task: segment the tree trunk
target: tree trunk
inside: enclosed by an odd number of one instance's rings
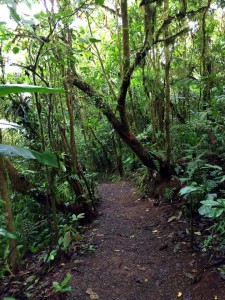
[[[171,155],[171,146],[170,127],[170,52],[169,45],[165,43],[165,132],[166,152],[166,159],[168,166],[170,165]],[[165,0],[164,5],[164,11],[168,16],[169,12],[169,9],[168,0]],[[166,28],[165,33],[165,40],[168,36],[168,28]]]
[[[15,231],[13,223],[13,218],[12,214],[11,207],[10,199],[7,186],[7,177],[6,173],[4,169],[4,158],[0,156],[0,182],[1,182],[0,186],[0,190],[1,198],[4,200],[5,204],[5,214],[6,228],[9,233],[15,234]],[[10,257],[10,263],[12,268],[12,272],[15,274],[22,270],[22,268],[20,260],[20,256],[17,247],[17,243],[15,239],[9,239]]]
[[[5,215],[6,229],[9,233],[14,234],[15,234],[14,224],[13,223],[13,218],[12,214],[10,197],[8,192],[7,177],[5,166],[4,158],[0,155],[0,195],[2,199],[5,203]],[[22,270],[22,266],[20,260],[20,256],[19,252],[17,248],[17,243],[15,239],[9,239],[10,256],[9,254],[10,259],[10,263],[12,268],[12,272],[15,274]],[[0,131],[0,142],[2,141],[2,137],[1,128]]]
[[[122,139],[130,148],[137,156],[142,162],[146,166],[151,169],[158,171],[162,180],[170,179],[171,174],[170,169],[166,162],[159,156],[153,153],[142,145],[142,144],[130,130],[130,129],[123,125],[123,124],[116,116],[112,110],[107,104],[103,102],[103,97],[98,93],[87,83],[83,81],[77,76],[73,82],[74,85],[85,93],[91,98],[95,101],[95,104],[102,112],[107,118],[109,122],[110,122],[117,133]]]
[[[209,104],[211,96],[211,82],[210,84],[211,79],[209,77],[212,71],[211,68],[211,63],[209,57],[209,46],[210,38],[208,32],[207,34],[206,21],[207,14],[209,7],[210,9],[211,0],[208,0],[208,4],[203,14],[202,21],[202,49],[201,53],[202,67],[201,74],[203,78],[203,82],[202,97],[202,101],[203,109],[206,109],[208,104]]]
[[[129,24],[127,6],[127,0],[121,0],[121,9],[122,23],[123,41],[123,74],[125,75],[128,70],[129,70],[130,66],[130,52],[129,33]]]

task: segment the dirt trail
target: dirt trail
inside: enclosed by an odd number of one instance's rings
[[[102,200],[99,221],[94,223],[89,231],[95,251],[91,254],[76,257],[64,267],[64,272],[70,271],[73,277],[70,283],[73,288],[73,292],[69,294],[68,299],[84,300],[92,298],[86,292],[89,288],[98,295],[100,300],[152,300],[197,299],[202,300],[225,299],[225,283],[216,273],[215,269],[209,269],[203,273],[201,280],[195,284],[190,283],[190,277],[195,276],[200,267],[198,260],[193,254],[184,239],[177,239],[178,225],[182,226],[183,219],[167,222],[172,212],[170,206],[155,207],[149,198],[141,199],[133,185],[126,182],[119,183],[101,184],[99,191]],[[92,295],[93,299],[97,299],[96,295]]]

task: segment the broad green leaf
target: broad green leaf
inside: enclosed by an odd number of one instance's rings
[[[217,218],[218,217],[222,215],[225,211],[225,209],[223,208],[214,208],[214,213],[213,217]]]
[[[32,3],[29,2],[31,1],[26,0],[22,1],[31,9],[32,7]]]
[[[41,153],[31,150],[23,148],[16,146],[8,145],[4,144],[0,144],[0,155],[3,156],[8,156],[12,157],[14,156],[18,156],[22,157],[26,159],[35,159],[39,161],[41,163],[51,166],[56,167],[58,166],[57,162],[57,158],[55,154],[48,150],[44,151],[46,152]]]
[[[78,37],[78,40],[83,43],[88,44],[89,44],[88,40],[84,39],[80,37]]]
[[[6,121],[7,120],[0,120],[0,128],[3,129],[14,129],[21,130],[22,128],[22,127],[15,123]]]
[[[221,167],[217,165],[205,164],[205,166],[203,166],[203,169],[207,168],[208,169],[209,168],[218,170],[222,170],[222,168]]]
[[[101,40],[99,39],[93,38],[95,37],[90,37],[89,40],[91,43],[101,42]]]
[[[0,144],[0,155],[3,156],[11,156],[9,157],[16,156],[20,156],[26,159],[36,159],[34,155],[33,156],[32,151],[27,149],[15,146],[3,144]]]
[[[70,9],[67,9],[63,10],[54,15],[54,19],[60,18],[63,17],[70,16],[72,14],[72,10]]]
[[[71,292],[72,291],[72,287],[70,286],[65,287],[63,288],[63,292]]]
[[[95,0],[95,4],[99,5],[103,5],[105,0]]]
[[[66,277],[65,277],[61,283],[61,286],[64,287],[66,286],[71,279],[72,278],[71,274],[68,273]]]
[[[59,283],[57,282],[53,282],[53,286],[56,292],[61,292],[62,290],[62,289]]]
[[[44,18],[42,19],[47,18],[51,16],[51,14],[49,11],[48,13],[41,11],[41,12],[34,15],[35,18]]]
[[[19,15],[18,14],[15,9],[9,6],[8,7],[10,11],[10,15],[14,20],[15,21],[18,23],[21,19]]]
[[[219,199],[217,200],[219,204],[219,205],[224,207],[225,209],[225,199]]]
[[[191,186],[187,186],[183,188],[182,188],[179,193],[180,196],[187,195],[185,194],[189,194],[191,193],[199,190],[199,187]]]
[[[77,62],[78,60],[72,55],[67,55],[67,58],[72,61]]]
[[[57,167],[58,165],[57,158],[55,154],[49,150],[44,151],[46,152],[40,153],[35,151],[31,151],[34,157],[41,163],[52,166],[53,167]]]
[[[207,201],[216,199],[217,198],[217,194],[215,193],[209,193],[208,195],[207,193],[206,199]]]
[[[2,236],[12,239],[17,239],[17,236],[15,234],[11,233],[6,230],[2,228],[0,228],[0,236]]]
[[[204,200],[199,203],[203,204],[205,206],[214,207],[212,206],[217,206],[220,204],[216,201],[212,200]]]
[[[202,205],[198,210],[199,214],[204,216],[207,217],[211,217],[212,215],[212,207],[206,205]]]
[[[18,84],[14,84],[10,85],[10,84],[8,85],[0,85],[0,97],[13,93],[20,93],[27,92],[32,93],[36,92],[47,93],[65,93],[65,89],[49,88],[45,87],[28,85]]]
[[[224,207],[220,207],[224,205],[223,199],[216,200],[218,201],[213,200],[216,196],[216,194],[210,194],[208,195],[207,196],[207,200],[206,200],[199,202],[203,205],[198,210],[200,215],[204,215],[206,217],[212,218],[216,218],[220,216],[221,214],[225,212],[225,208]]]

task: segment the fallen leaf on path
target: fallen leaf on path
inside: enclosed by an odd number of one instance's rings
[[[81,260],[77,259],[72,262],[76,265],[80,265],[84,264],[84,260]]]
[[[188,264],[191,266],[193,266],[196,261],[194,258],[193,260],[190,260],[192,261]]]
[[[182,292],[178,292],[177,296],[178,298],[182,297]]]
[[[90,295],[90,299],[95,300],[99,300],[99,297],[97,293],[94,293]]]
[[[142,271],[145,271],[147,269],[145,267],[137,266],[138,269]]]
[[[99,300],[99,297],[97,293],[92,290],[92,288],[88,288],[86,291],[86,294],[90,295],[90,299],[95,300]]]
[[[97,234],[96,233],[96,237],[104,237],[104,234],[99,234],[101,233]]]
[[[201,232],[199,231],[193,233],[196,235],[201,236]]]
[[[179,220],[180,219],[182,215],[182,211],[180,211],[177,216],[174,215],[169,218],[168,221],[169,223],[175,220]]]
[[[89,288],[86,290],[86,294],[90,295],[94,293],[92,289],[93,288]]]
[[[194,279],[194,275],[190,274],[192,273],[184,272],[184,275],[190,279]]]
[[[176,244],[173,250],[175,254],[176,253],[180,251],[180,245],[178,244]]]
[[[173,216],[169,218],[168,221],[169,223],[177,219],[177,217],[175,216]]]
[[[172,232],[166,237],[170,238],[173,238],[175,234],[176,233]]]
[[[180,219],[182,215],[182,211],[179,211],[177,218],[178,221]]]

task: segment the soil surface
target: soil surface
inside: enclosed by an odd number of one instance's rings
[[[189,222],[182,211],[182,203],[158,203],[154,200],[140,194],[132,183],[125,182],[118,183],[105,183],[100,185],[99,192],[102,200],[99,209],[99,216],[84,232],[82,241],[75,243],[69,253],[54,263],[47,270],[42,270],[40,259],[33,262],[29,259],[26,270],[17,275],[5,279],[0,287],[0,299],[4,299],[1,295],[18,299],[51,299],[87,300],[91,299],[108,300],[173,300],[177,299],[190,300],[225,300],[225,276],[219,275],[218,267],[225,267],[212,256],[210,262],[207,255],[199,250],[194,252],[190,245],[190,227]],[[52,286],[54,281],[61,282],[69,272],[73,276],[68,284],[72,287],[72,291],[66,295],[55,292]],[[194,244],[199,246],[203,239],[203,233],[198,231],[195,235]],[[202,228],[199,222],[196,231]]]
[[[183,299],[187,300],[194,299],[202,300],[225,299],[225,282],[217,273],[217,267],[202,269],[207,260],[202,254],[194,253],[190,248],[190,242],[188,242],[188,223],[181,214],[181,209],[179,205],[174,211],[174,205],[168,204],[155,207],[154,201],[146,197],[141,198],[134,186],[126,181],[120,183],[105,183],[100,185],[99,193],[102,199],[99,218],[88,231],[89,239],[91,239],[90,250],[94,250],[92,254],[77,257],[65,266],[62,272],[65,276],[66,272],[73,274],[70,284],[74,290],[68,295],[68,299],[84,300],[89,299],[120,300],[166,300]]]

